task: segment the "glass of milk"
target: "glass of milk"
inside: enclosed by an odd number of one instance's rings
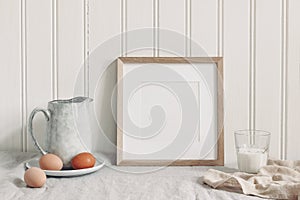
[[[237,158],[238,166],[239,170],[244,172],[251,173],[257,173],[261,167],[266,165],[267,163],[269,150],[270,134],[269,132],[258,130],[238,130],[240,131],[235,131],[235,143],[237,154]]]

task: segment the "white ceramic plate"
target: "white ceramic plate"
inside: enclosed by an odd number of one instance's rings
[[[105,162],[102,162],[96,161],[95,166],[91,168],[82,169],[76,170],[62,170],[58,171],[54,170],[43,170],[46,174],[48,176],[65,177],[79,176],[95,172],[96,171],[103,167],[105,164]],[[37,167],[39,167],[39,159],[35,158],[26,163],[25,164],[26,168]]]

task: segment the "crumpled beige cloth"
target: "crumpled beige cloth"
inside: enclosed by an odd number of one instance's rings
[[[253,195],[265,198],[284,199],[298,199],[298,195],[300,195],[300,161],[289,161],[273,160],[269,160],[267,165],[261,168],[258,174],[250,174],[241,172],[229,173],[225,173],[214,169],[210,169],[204,174],[203,181],[208,185],[214,188],[221,189],[229,191],[243,193],[249,195]]]

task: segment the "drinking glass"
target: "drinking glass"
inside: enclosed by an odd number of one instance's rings
[[[237,159],[238,165],[239,170],[244,172],[251,173],[257,173],[261,167],[265,166],[267,163],[269,151],[270,135],[270,133],[265,131],[259,130],[238,130],[240,131],[235,131],[235,143],[237,155]]]

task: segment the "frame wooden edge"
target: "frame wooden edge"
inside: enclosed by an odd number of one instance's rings
[[[124,63],[187,63],[191,62],[198,63],[217,63],[222,62],[223,57],[120,57],[117,59],[121,61]]]
[[[217,120],[218,140],[218,144],[217,161],[220,162],[221,165],[224,165],[224,107],[223,92],[224,88],[223,73],[223,57],[218,57],[214,58],[214,60],[216,62],[217,68],[217,85],[218,89],[217,90],[218,94],[217,103],[217,114],[218,118]]]
[[[123,133],[122,129],[123,125],[123,102],[118,99],[121,95],[122,98],[123,94],[123,88],[118,86],[120,86],[120,81],[122,81],[123,71],[123,63],[121,59],[117,59],[117,85],[118,83],[117,92],[117,163],[115,164],[120,165],[123,159]]]
[[[121,128],[123,127],[123,118],[122,101],[117,100],[117,165],[122,166],[166,166],[164,165],[173,166],[224,166],[224,118],[223,85],[223,57],[119,57],[117,60],[117,82],[121,81],[123,74],[123,64],[126,63],[187,63],[191,62],[198,63],[215,63],[217,66],[217,92],[218,96],[217,103],[217,117],[218,115],[217,124],[218,135],[217,144],[217,160],[174,160],[176,161],[168,160],[124,160],[122,155],[123,151],[123,133]],[[118,97],[123,95],[122,88],[118,87]]]
[[[124,166],[223,166],[222,162],[218,160],[174,160],[176,161],[172,160],[122,160],[119,164],[119,165]]]

